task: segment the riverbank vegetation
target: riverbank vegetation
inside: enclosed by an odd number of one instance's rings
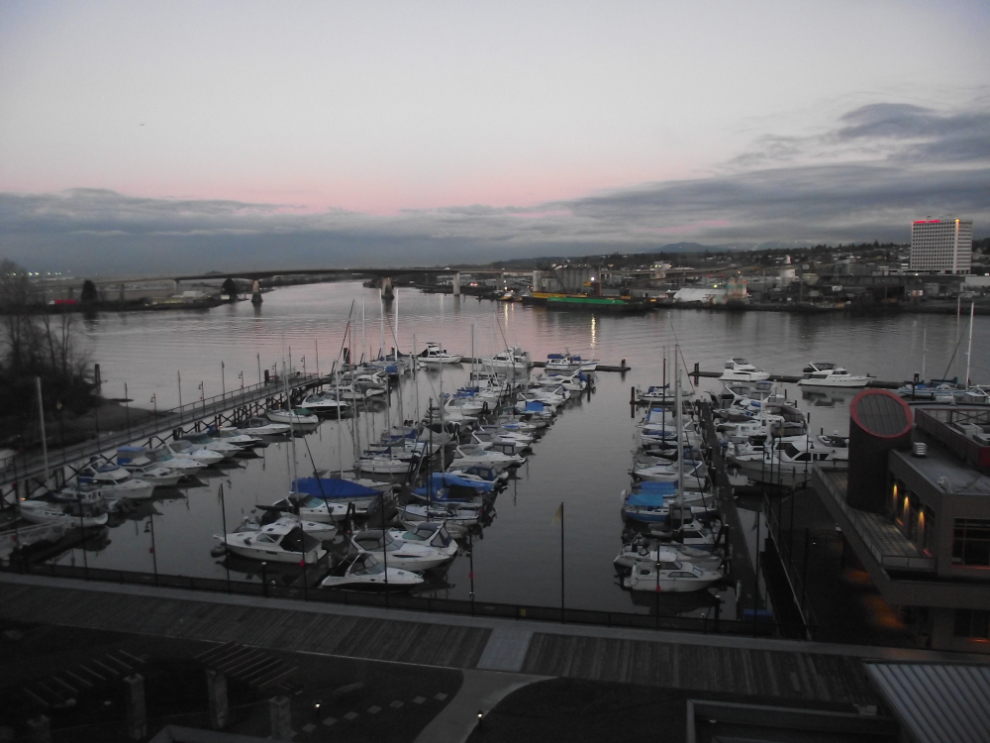
[[[37,379],[40,379],[46,419],[53,420],[81,415],[94,406],[96,385],[87,373],[88,359],[79,348],[79,335],[75,315],[66,313],[52,314],[34,314],[28,310],[37,293],[25,269],[5,259],[0,264],[0,398],[5,402],[0,411],[0,426],[4,432],[0,439],[1,444],[26,444],[39,439]]]

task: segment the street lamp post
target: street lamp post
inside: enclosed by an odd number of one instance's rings
[[[204,416],[206,411],[205,400],[205,392],[204,383],[202,380],[199,384],[200,396],[200,400],[202,403]]]
[[[127,384],[124,384],[125,390],[125,396],[124,400],[125,404],[125,417],[127,429],[130,430],[129,411],[129,396]]]
[[[242,370],[240,373],[239,371],[240,389],[243,390],[244,388],[244,375]]]
[[[63,405],[62,401],[59,399],[55,406],[58,413],[59,421],[60,435],[61,447],[63,451],[63,462],[65,459],[65,448],[64,431],[62,411]]]
[[[225,403],[225,365],[223,361],[221,361],[221,369],[222,391],[222,399]]]

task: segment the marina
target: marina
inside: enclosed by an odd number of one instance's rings
[[[809,358],[838,358],[881,379],[910,379],[924,361],[920,342],[903,364],[890,349],[912,347],[922,334],[914,318],[858,323],[836,319],[666,312],[631,316],[564,315],[516,303],[493,306],[439,295],[399,294],[398,320],[380,321],[377,293],[353,283],[299,287],[272,293],[261,308],[244,304],[213,308],[196,317],[161,312],[129,318],[100,316],[87,330],[104,372],[104,395],[127,383],[133,398],[155,396],[165,410],[176,371],[210,389],[223,387],[221,359],[228,370],[254,367],[262,385],[267,364],[270,380],[291,378],[303,385],[324,380],[323,392],[333,391],[325,372],[339,362],[347,317],[355,300],[365,302],[364,322],[352,322],[350,357],[374,357],[398,345],[404,355],[424,351],[426,338],[443,338],[442,347],[465,354],[460,364],[431,365],[401,376],[390,392],[345,420],[324,416],[312,432],[296,438],[269,437],[266,445],[236,454],[224,464],[203,468],[192,483],[166,489],[139,504],[101,537],[44,557],[49,563],[95,571],[135,570],[147,575],[220,582],[231,580],[274,584],[281,590],[315,591],[330,568],[260,566],[257,561],[210,556],[215,534],[222,534],[286,495],[293,480],[317,472],[348,476],[368,443],[396,425],[422,419],[436,401],[471,382],[473,359],[490,358],[515,347],[530,352],[529,380],[549,373],[539,365],[565,349],[589,358],[621,361],[614,373],[600,363],[589,384],[560,407],[551,424],[519,456],[523,459],[494,500],[491,524],[460,537],[460,554],[405,600],[462,602],[464,606],[505,605],[591,611],[731,621],[771,610],[756,564],[756,543],[768,530],[753,510],[733,507],[729,482],[716,483],[711,498],[725,508],[721,548],[730,545],[732,571],[717,586],[670,597],[627,589],[611,564],[622,547],[621,493],[632,490],[632,458],[643,442],[640,422],[647,409],[629,406],[629,391],[672,382],[674,346],[679,345],[682,382],[694,400],[708,402],[724,393],[724,382],[693,370],[721,368],[727,349],[736,348],[757,362],[774,359],[769,374],[797,378]],[[846,406],[856,390],[811,390],[786,381],[776,391],[811,419],[809,429],[847,432]],[[945,328],[940,334],[928,329],[928,363],[951,357],[955,325],[949,318],[924,318]],[[973,378],[988,378],[988,359],[973,356]],[[989,342],[987,322],[978,317],[976,338]],[[669,421],[662,412],[660,427],[651,434],[662,442]],[[278,376],[283,363],[301,376]],[[790,343],[766,345],[765,337],[783,338]],[[365,479],[379,479],[380,472],[361,472]]]

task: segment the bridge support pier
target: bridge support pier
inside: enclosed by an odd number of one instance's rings
[[[452,284],[453,288],[453,296],[461,296],[461,278],[460,273],[455,273],[453,276],[453,280]]]
[[[180,293],[180,282],[178,279],[174,279],[173,282],[173,294],[175,295],[179,295]]]

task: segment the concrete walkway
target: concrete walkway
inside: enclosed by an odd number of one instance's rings
[[[548,679],[549,677],[479,670],[465,670],[463,684],[457,695],[417,737],[415,743],[436,743],[440,741],[452,743],[463,743],[479,724],[479,712],[482,716],[492,709],[505,697],[511,693],[534,682]]]
[[[848,704],[875,704],[875,694],[862,671],[862,658],[986,663],[986,656],[719,635],[694,634],[418,612],[116,584],[0,573],[0,618],[215,643],[234,642],[253,647],[349,658],[459,669],[465,674],[465,684],[451,703],[428,727],[441,732],[430,740],[462,740],[477,723],[478,710],[486,711],[512,690],[541,679],[559,677],[788,700]]]

